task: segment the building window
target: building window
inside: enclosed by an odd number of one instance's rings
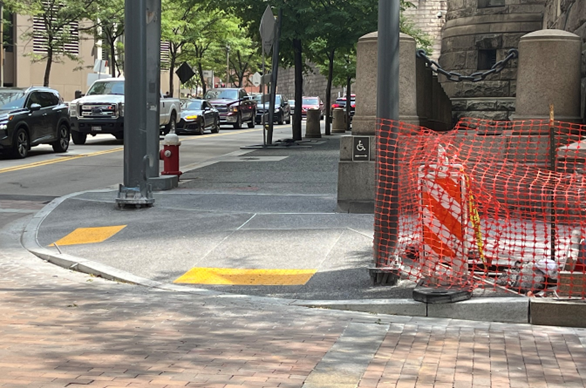
[[[51,35],[54,48],[65,53],[73,55],[79,55],[79,24],[77,21],[59,25],[59,21],[56,18],[45,20],[46,16],[54,13],[47,12],[44,17],[33,17],[33,52],[42,54],[47,53],[49,39],[49,35]],[[46,10],[50,5],[46,2],[44,6]],[[54,5],[54,7],[62,7],[62,5]],[[50,34],[47,28],[51,29]]]
[[[164,70],[169,70],[170,66],[170,43],[168,42],[161,42],[160,49],[160,53],[161,69]]]
[[[478,70],[487,70],[492,68],[492,67],[496,62],[496,50],[494,49],[491,49],[487,50],[479,50],[478,53]]]
[[[505,0],[478,0],[478,8],[482,8],[497,7],[505,6]]]

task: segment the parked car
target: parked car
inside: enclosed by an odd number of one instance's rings
[[[232,124],[235,129],[241,129],[244,122],[248,122],[248,128],[254,128],[255,124],[256,112],[257,104],[244,88],[212,88],[205,93],[204,99],[209,101],[219,112],[221,124]]]
[[[218,110],[213,105],[207,101],[202,99],[186,99],[181,101],[181,115],[180,120],[177,124],[176,131],[177,134],[184,133],[195,133],[203,136],[205,130],[209,128],[212,133],[218,133],[220,128],[220,119]]]
[[[276,122],[281,125],[285,123],[290,124],[291,122],[291,112],[289,102],[283,95],[277,94],[275,97],[275,106],[273,118],[274,122]],[[262,104],[262,94],[260,95],[255,95],[254,98],[257,103],[256,123],[259,124],[262,122],[262,118],[263,114],[267,115],[266,121],[268,121],[269,108],[270,104],[269,102]]]
[[[306,117],[308,108],[309,109],[318,109],[321,111],[320,115],[320,119],[321,121],[324,117],[324,105],[322,101],[319,97],[304,97],[306,96],[302,97],[302,106],[301,111],[302,117]]]
[[[337,98],[335,102],[332,104],[331,109],[333,113],[333,109],[338,108],[346,109],[347,97],[348,96],[342,96],[344,97]],[[354,94],[352,94],[350,100],[350,119],[354,116],[355,112],[355,107],[356,103]]]
[[[41,144],[50,144],[55,152],[66,152],[69,146],[70,136],[70,125],[67,108],[57,90],[45,87],[31,87],[27,88],[0,88],[0,151],[16,158],[26,158],[31,147]]]

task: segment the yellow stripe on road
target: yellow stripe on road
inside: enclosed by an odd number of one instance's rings
[[[26,164],[0,169],[0,174],[15,171],[58,163],[71,161],[72,160],[89,157],[92,157],[115,152],[122,151],[124,147],[120,147],[116,148],[92,153],[76,155],[64,155],[59,158],[52,159],[47,161],[43,161]]]
[[[303,285],[307,283],[316,272],[318,270],[312,269],[241,269],[219,268],[193,268],[182,276],[175,280],[174,283],[183,284],[231,285]]]
[[[87,228],[78,228],[63,238],[54,243],[59,246],[85,244],[98,243],[102,242],[113,236],[127,226],[125,225],[120,225],[118,226],[97,227]]]
[[[116,152],[124,150],[124,147],[118,147],[116,148],[92,153],[73,155],[64,154],[54,159],[26,164],[5,168],[0,169],[0,174],[48,165],[70,161],[77,159],[97,156]],[[180,137],[181,142],[196,140],[205,137],[211,137],[233,135],[236,133],[233,132],[211,134],[195,137]],[[260,128],[238,131],[237,134],[259,131],[263,129]]]

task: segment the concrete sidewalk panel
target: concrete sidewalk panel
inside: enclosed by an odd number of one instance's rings
[[[473,298],[469,300],[455,303],[437,304],[427,304],[427,315],[430,317],[437,317],[470,320],[494,322],[529,323],[529,299],[524,297],[498,297],[493,298]]]

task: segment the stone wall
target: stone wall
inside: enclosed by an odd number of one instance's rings
[[[581,72],[582,76],[581,87],[581,116],[585,118],[586,94],[586,1],[582,0],[546,0],[543,22],[543,28],[564,30],[576,34],[582,38],[582,57]]]
[[[441,51],[441,31],[446,19],[447,5],[448,0],[410,0],[417,8],[410,8],[405,11],[405,15],[420,29],[429,35],[433,40],[432,52],[430,58],[436,60],[439,58]]]
[[[442,50],[439,62],[444,69],[466,75],[487,70],[491,67],[483,69],[481,65],[483,56],[495,54],[493,60],[497,62],[504,59],[511,48],[518,48],[520,38],[524,35],[542,28],[543,13],[545,0],[487,0],[483,2],[479,0],[449,0],[445,26],[442,32]],[[502,120],[509,120],[514,108],[510,103],[516,94],[517,60],[512,60],[502,72],[488,76],[483,82],[449,82],[444,76],[440,76],[443,87],[450,98],[455,99],[453,117],[454,121],[463,116]]]

